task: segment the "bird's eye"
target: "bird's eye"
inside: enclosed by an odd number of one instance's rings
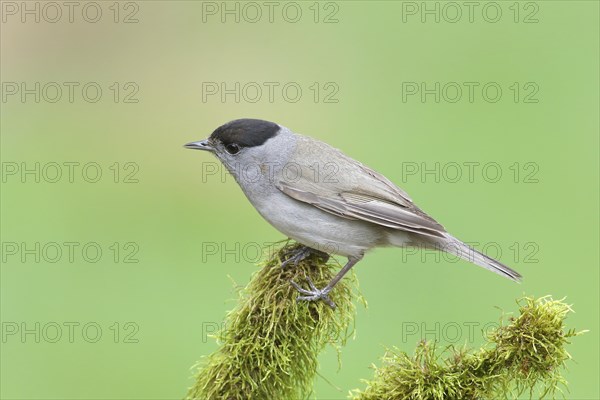
[[[232,143],[225,146],[225,148],[228,153],[233,155],[236,154],[240,151],[240,147],[236,144],[234,144]]]

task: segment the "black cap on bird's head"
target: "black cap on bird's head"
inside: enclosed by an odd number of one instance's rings
[[[269,139],[275,136],[278,132],[280,128],[278,124],[260,119],[238,119],[229,122],[216,129],[210,136],[210,140],[218,140],[225,145],[232,144],[236,144],[242,147],[251,147],[263,145]]]
[[[263,144],[269,139],[277,135],[280,129],[278,124],[268,121],[257,119],[238,119],[229,122],[217,128],[206,141],[187,143],[184,147],[192,149],[207,150],[215,150],[209,143],[220,142],[225,148],[232,147],[242,148],[259,146]]]

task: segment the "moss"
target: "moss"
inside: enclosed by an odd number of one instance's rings
[[[286,242],[262,266],[253,276],[248,286],[240,291],[238,304],[226,317],[224,328],[217,336],[220,348],[200,363],[195,383],[185,399],[302,399],[310,397],[318,365],[317,356],[328,343],[339,349],[350,335],[355,313],[353,302],[356,280],[352,278],[342,280],[329,295],[338,307],[333,309],[323,301],[312,302],[296,301],[298,294],[291,281],[304,285],[308,276],[319,287],[324,287],[333,277],[340,267],[312,254],[297,265],[280,266],[299,245]],[[565,348],[571,338],[583,333],[565,329],[565,319],[571,310],[570,306],[559,300],[526,297],[518,300],[519,314],[516,318],[502,318],[500,326],[488,335],[487,342],[481,349],[471,350],[451,346],[441,350],[433,343],[421,341],[412,356],[395,348],[388,350],[383,358],[381,367],[375,367],[375,375],[364,391],[354,390],[350,396],[355,400],[385,400],[512,399],[524,394],[541,398],[554,395],[567,386],[560,372],[570,357]]]
[[[335,310],[322,301],[313,302],[295,301],[298,294],[290,283],[291,279],[305,286],[307,275],[319,287],[325,286],[339,269],[338,265],[327,263],[313,254],[298,264],[280,267],[282,261],[300,245],[285,243],[253,276],[247,287],[240,292],[238,305],[227,315],[223,330],[217,336],[220,348],[200,363],[195,384],[188,392],[186,399],[299,399],[309,397],[312,392],[313,381],[317,370],[317,356],[326,344],[343,345],[348,337],[355,312],[353,301],[353,279],[346,278],[337,284],[330,296],[337,306]]]
[[[563,302],[546,297],[538,299],[526,297],[518,301],[520,316],[502,322],[501,326],[489,335],[487,344],[481,350],[471,351],[449,347],[438,353],[435,343],[421,342],[412,357],[395,348],[388,351],[382,360],[382,366],[375,369],[375,378],[367,383],[365,391],[355,390],[352,396],[355,400],[393,399],[483,399],[514,398],[526,393],[531,397],[553,396],[567,384],[561,374],[561,369],[570,357],[565,348],[570,338],[583,333],[565,329],[564,321],[571,308]]]

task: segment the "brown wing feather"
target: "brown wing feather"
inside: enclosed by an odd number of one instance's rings
[[[432,218],[418,208],[407,194],[382,175],[323,142],[299,136],[293,159],[303,160],[302,165],[294,164],[300,168],[301,174],[293,179],[286,179],[285,175],[280,175],[277,186],[283,193],[297,200],[310,204],[323,210],[345,218],[362,220],[387,227],[439,237],[444,237],[445,229]],[[336,167],[333,176],[315,174],[314,165],[321,166],[320,171],[324,171],[328,165]],[[323,154],[331,155],[332,162],[323,162]]]
[[[316,194],[297,189],[281,181],[277,186],[283,193],[297,200],[310,204],[323,210],[337,215],[344,218],[362,220],[383,226],[437,237],[444,237],[445,229],[430,218],[426,218],[406,208],[360,194],[350,193],[342,193],[335,197],[323,197]]]

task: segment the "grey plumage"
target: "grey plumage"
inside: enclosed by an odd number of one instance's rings
[[[416,206],[407,193],[380,174],[323,142],[294,133],[287,128],[264,121],[245,119],[233,121],[219,128],[205,141],[190,143],[185,147],[212,151],[234,176],[249,200],[263,217],[281,232],[310,248],[348,257],[349,262],[332,283],[322,290],[300,290],[302,299],[313,300],[320,298],[330,302],[327,295],[340,278],[371,248],[385,246],[414,246],[432,248],[450,253],[513,280],[518,281],[521,277],[516,271],[468,246],[448,233],[444,227]],[[249,180],[239,171],[254,165],[261,175]]]

